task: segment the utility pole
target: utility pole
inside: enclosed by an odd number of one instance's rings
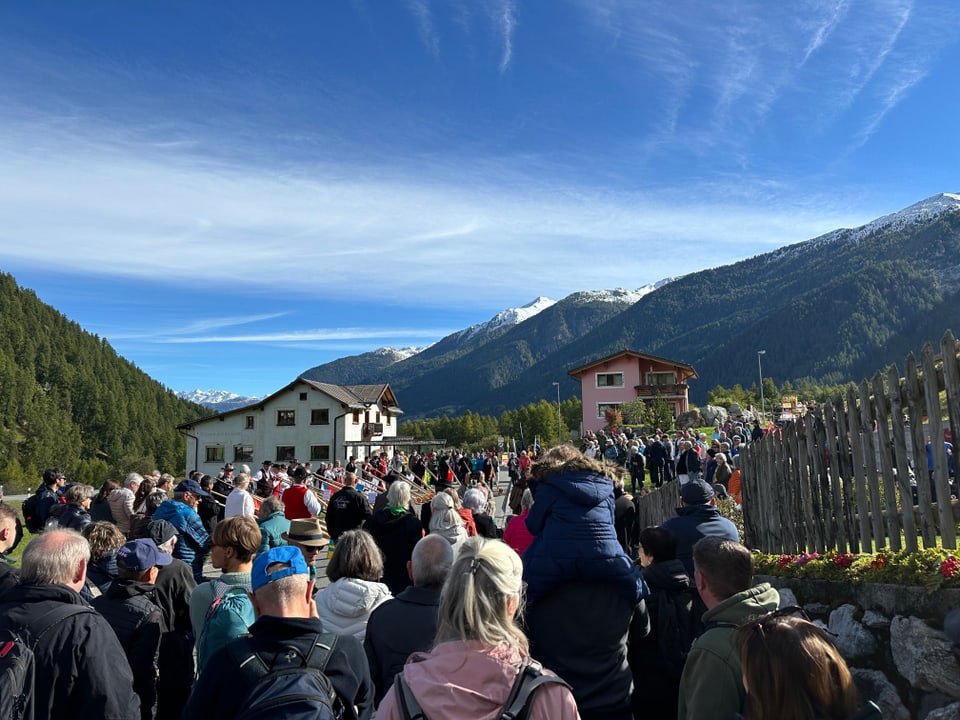
[[[562,443],[562,424],[560,402],[560,382],[553,382],[552,385],[556,386],[557,392],[558,425],[558,444]]]
[[[760,381],[761,414],[762,417],[765,416],[765,407],[763,389],[762,381],[763,379],[762,373],[761,356],[766,353],[766,349],[757,351],[758,361],[758,369]]]

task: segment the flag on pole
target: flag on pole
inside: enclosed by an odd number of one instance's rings
[[[423,481],[425,485],[429,485],[431,483],[432,477],[431,473],[430,473],[429,469],[424,469]]]

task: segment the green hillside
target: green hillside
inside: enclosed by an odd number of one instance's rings
[[[94,482],[134,470],[183,471],[184,438],[175,429],[177,424],[209,412],[201,407],[182,400],[121,356],[104,340],[93,335],[39,300],[33,292],[20,288],[12,276],[0,272],[0,479],[10,493],[21,480],[36,485],[39,471],[48,466],[64,466],[74,479]]]

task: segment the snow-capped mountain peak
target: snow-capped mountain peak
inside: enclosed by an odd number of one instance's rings
[[[421,352],[426,349],[429,346],[399,348],[387,347],[378,348],[371,353],[382,356],[389,358],[392,363],[400,362]]]
[[[651,292],[674,280],[676,278],[667,278],[654,283],[643,286],[634,290],[619,288],[604,290],[597,290],[581,291],[573,294],[568,298],[582,303],[599,301],[632,305]]]
[[[464,340],[472,338],[479,334],[489,332],[504,327],[516,325],[534,316],[555,304],[554,300],[541,296],[531,302],[519,308],[506,309],[498,313],[488,321],[471,326],[460,332],[459,339]]]
[[[874,233],[882,230],[891,231],[899,230],[910,225],[928,221],[942,214],[960,209],[960,194],[954,193],[939,193],[907,207],[897,212],[883,216],[857,228],[835,230],[814,240],[814,242],[840,240],[856,242]]]
[[[174,392],[178,397],[204,406],[217,411],[222,412],[256,403],[260,398],[242,396],[228,391],[218,390],[205,390],[197,389],[192,391],[180,391]]]

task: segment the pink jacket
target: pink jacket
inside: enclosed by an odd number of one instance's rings
[[[521,557],[528,547],[533,542],[534,537],[529,531],[526,526],[526,520],[529,510],[527,510],[520,514],[510,519],[503,534],[503,541],[515,551]]]
[[[428,716],[448,720],[497,720],[518,672],[523,658],[519,650],[505,644],[490,649],[475,641],[450,641],[439,644],[429,655],[418,655],[423,659],[418,662],[408,661],[404,668],[404,676],[417,700]],[[535,693],[529,720],[580,720],[573,694],[563,685],[550,683],[540,687]],[[401,716],[397,707],[395,690],[390,689],[376,712],[376,720],[400,720]]]

